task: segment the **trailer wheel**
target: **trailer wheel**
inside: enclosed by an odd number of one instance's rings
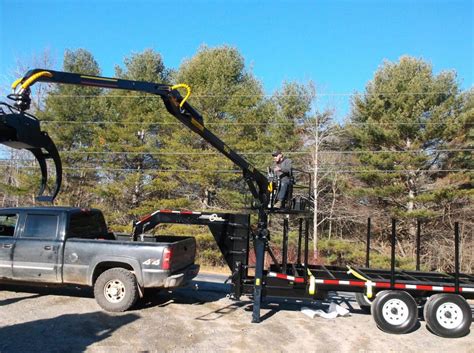
[[[406,292],[402,291],[381,291],[376,297],[371,306],[372,315],[378,327],[385,332],[396,334],[403,334],[413,329],[417,322],[418,318],[418,308],[416,303],[412,296]]]
[[[442,293],[431,296],[424,306],[424,315],[427,326],[432,332],[441,337],[450,338],[463,337],[469,333],[472,320],[472,314],[470,306],[462,296],[455,294]]]
[[[94,285],[94,295],[97,302],[104,310],[112,312],[122,312],[127,310],[134,305],[138,298],[139,294],[136,278],[130,271],[122,268],[112,268],[102,273],[98,278]]]
[[[364,313],[369,314],[371,313],[371,310],[372,300],[371,300],[363,293],[358,293],[360,292],[356,293],[355,292],[355,297],[358,304],[360,308]]]

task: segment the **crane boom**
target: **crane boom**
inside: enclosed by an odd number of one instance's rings
[[[190,87],[184,84],[172,85],[97,76],[41,69],[34,69],[27,72],[25,76],[15,81],[12,86],[14,93],[7,97],[15,101],[15,108],[19,112],[8,117],[11,119],[18,118],[17,124],[13,126],[6,124],[2,131],[2,123],[0,119],[0,143],[7,144],[2,133],[6,130],[9,134],[8,141],[12,146],[12,140],[18,142],[17,146],[26,146],[25,141],[21,141],[20,134],[15,135],[10,132],[25,130],[29,131],[33,128],[24,118],[26,110],[30,108],[30,87],[37,82],[67,84],[142,92],[160,96],[168,112],[191,130],[200,136],[241,169],[245,180],[255,201],[254,205],[258,211],[258,223],[252,232],[254,236],[254,246],[256,258],[254,286],[254,300],[252,322],[259,322],[264,273],[264,259],[269,237],[268,224],[268,216],[273,210],[268,208],[272,187],[273,180],[270,180],[218,137],[206,128],[203,118],[200,113],[187,102],[190,92]],[[59,191],[61,180],[60,158],[53,143],[52,153],[56,166],[57,182],[52,196],[41,199],[52,201]],[[41,192],[44,191],[47,176],[44,158],[52,158],[48,155],[41,156],[36,153],[43,174]],[[39,139],[34,147],[41,150],[45,141]],[[185,88],[188,92],[183,98],[177,88]],[[38,123],[36,129],[37,136],[45,133],[41,132]],[[39,157],[43,158],[42,162]]]
[[[148,82],[96,76],[42,69],[34,69],[29,71],[20,79],[14,82],[13,87],[18,92],[8,97],[15,100],[15,106],[23,112],[29,109],[31,99],[29,87],[38,82],[79,85],[141,92],[160,96],[168,112],[191,130],[196,133],[239,167],[243,172],[244,177],[254,198],[258,201],[258,205],[267,205],[269,197],[267,177],[258,170],[226,144],[218,137],[206,128],[202,115],[186,101],[190,92],[188,85],[171,85]],[[181,87],[188,89],[188,94],[183,98],[177,89]]]

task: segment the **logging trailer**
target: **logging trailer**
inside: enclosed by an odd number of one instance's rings
[[[37,82],[68,84],[144,92],[161,97],[168,112],[210,144],[239,167],[253,197],[253,208],[256,212],[257,224],[251,224],[251,215],[245,214],[196,212],[188,211],[158,210],[134,222],[132,241],[147,241],[145,234],[159,224],[172,223],[208,226],[231,272],[231,297],[238,301],[243,294],[253,297],[252,323],[260,322],[261,302],[272,298],[323,299],[330,291],[353,292],[362,309],[371,312],[378,327],[387,332],[399,334],[411,331],[418,322],[418,307],[423,307],[425,321],[432,332],[443,337],[459,337],[468,334],[472,320],[472,310],[466,299],[474,299],[474,274],[460,273],[459,254],[459,224],[455,224],[454,273],[425,272],[419,271],[420,225],[417,239],[417,271],[397,270],[395,266],[396,220],[392,220],[391,243],[391,267],[387,270],[371,268],[369,263],[370,241],[370,218],[368,223],[367,240],[367,259],[364,267],[312,265],[308,263],[310,221],[313,217],[310,205],[311,187],[311,175],[297,170],[293,174],[293,180],[305,179],[308,185],[300,185],[296,182],[290,187],[286,209],[275,209],[273,205],[278,184],[273,178],[262,173],[205,127],[204,118],[187,101],[192,90],[186,84],[170,85],[95,76],[34,68],[12,84],[13,92],[7,97],[15,102],[13,106],[3,103],[0,107],[0,142],[10,147],[30,150],[38,161],[42,175],[38,200],[52,202],[60,190],[62,177],[61,159],[53,142],[45,132],[41,131],[39,120],[26,112],[30,107],[30,86]],[[278,261],[270,247],[269,217],[279,217],[283,219],[282,262]],[[298,242],[296,263],[288,263],[288,238],[290,224],[298,224]],[[56,183],[50,195],[43,195],[47,188],[47,159],[52,159],[55,165]],[[249,264],[249,255],[253,248],[256,259],[255,265]],[[270,256],[272,264],[265,269],[265,255]],[[188,93],[183,97],[177,89],[185,89]]]

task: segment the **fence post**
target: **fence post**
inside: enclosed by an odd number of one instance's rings
[[[455,222],[455,290],[458,294],[459,290],[459,276],[460,272],[459,255],[459,222]]]
[[[396,221],[393,217],[392,222],[391,245],[391,268],[390,283],[392,289],[394,287],[395,279],[395,254],[396,234]]]
[[[370,216],[367,220],[367,231],[366,250],[366,268],[369,268],[370,266],[370,247],[371,229],[371,220]]]
[[[417,226],[416,245],[416,271],[420,271],[420,253],[421,235],[421,220],[419,219],[417,219]]]

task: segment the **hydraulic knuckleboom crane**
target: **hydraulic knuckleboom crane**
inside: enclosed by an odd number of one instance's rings
[[[269,234],[268,227],[268,205],[272,188],[272,182],[264,175],[228,146],[220,139],[205,127],[203,118],[187,101],[191,92],[190,87],[184,84],[170,85],[139,81],[127,80],[40,69],[34,69],[27,72],[25,76],[15,81],[12,86],[14,92],[7,97],[15,102],[13,107],[4,103],[0,107],[0,143],[14,148],[31,150],[39,162],[42,174],[42,180],[38,200],[52,202],[60,190],[62,175],[61,161],[57,150],[53,142],[46,133],[40,130],[39,120],[24,112],[30,108],[30,87],[37,82],[68,84],[143,92],[161,96],[167,111],[194,132],[200,136],[238,166],[243,172],[243,176],[255,201],[255,206],[258,211],[258,222],[255,237],[256,267],[254,285],[254,300],[252,322],[260,322],[260,307],[262,295],[263,273],[265,249]],[[56,167],[56,183],[51,196],[43,196],[48,178],[46,162],[47,158],[52,158]],[[183,98],[177,88],[184,88],[187,92]]]

